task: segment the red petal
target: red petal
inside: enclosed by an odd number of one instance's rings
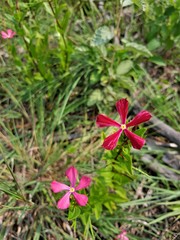
[[[55,193],[60,192],[64,190],[68,190],[71,188],[65,184],[55,181],[54,180],[51,184],[51,190]]]
[[[70,205],[70,196],[71,194],[72,193],[68,192],[59,200],[57,205],[59,209],[67,209]]]
[[[139,112],[127,125],[127,127],[136,126],[140,124],[149,120],[152,116],[148,111],[142,110],[144,111]]]
[[[90,185],[91,181],[91,178],[87,177],[88,176],[83,176],[80,181],[80,182],[76,188],[74,189],[76,190],[80,190],[84,188],[86,188]]]
[[[66,171],[66,176],[68,177],[71,184],[71,187],[75,187],[77,177],[78,173],[77,169],[73,166],[69,167]]]
[[[88,197],[86,195],[77,193],[78,192],[74,192],[73,194],[75,199],[76,199],[77,203],[81,206],[85,206],[86,205],[88,201]]]
[[[128,103],[127,99],[123,99],[119,100],[116,104],[116,107],[121,119],[122,124],[126,124],[126,120],[128,111]]]
[[[133,147],[133,148],[137,149],[141,149],[145,143],[145,139],[144,139],[137,135],[126,129],[127,130],[124,130],[125,135],[128,137],[131,142],[131,143]]]
[[[115,121],[103,114],[99,114],[96,119],[96,123],[98,127],[106,127],[111,126],[118,127],[119,129],[120,125],[119,123]]]
[[[109,150],[113,150],[116,146],[119,138],[120,138],[122,131],[122,129],[119,130],[113,134],[109,136],[106,138],[105,139],[102,146],[106,149]]]

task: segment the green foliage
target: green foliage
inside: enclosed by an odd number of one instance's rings
[[[106,26],[102,26],[104,27],[101,27],[96,30],[94,35],[91,41],[91,46],[99,46],[109,42],[114,36],[114,35],[110,29]]]
[[[13,236],[18,239],[114,239],[119,232],[119,225],[127,229],[131,239],[147,239],[158,238],[171,239],[175,237],[171,231],[172,220],[178,219],[179,209],[179,184],[152,171],[140,161],[144,154],[156,155],[156,151],[150,147],[145,147],[141,155],[131,151],[130,142],[122,136],[115,150],[102,152],[100,146],[99,133],[93,123],[98,112],[114,115],[114,103],[122,97],[129,98],[132,107],[138,103],[175,129],[179,131],[179,78],[178,74],[180,1],[165,0],[156,2],[149,0],[99,1],[61,1],[57,0],[47,1],[15,1],[9,0],[0,2],[0,31],[10,28],[17,33],[13,39],[0,39],[0,104],[0,174],[0,216],[2,220],[0,239]],[[64,181],[64,171],[70,165],[77,165],[80,173],[91,175],[93,180],[90,189],[85,193],[89,198],[88,205],[80,208],[72,198],[69,212],[59,210],[55,206],[62,194],[52,194],[49,185],[52,180]],[[150,129],[147,134],[151,138],[164,142],[159,135]],[[165,166],[161,159],[166,150],[159,152],[156,157]],[[140,136],[145,135],[145,128],[134,131]],[[162,229],[170,228],[168,235]],[[130,117],[135,116],[131,110]]]

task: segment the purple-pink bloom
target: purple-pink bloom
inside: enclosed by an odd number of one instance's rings
[[[9,29],[5,31],[1,31],[0,34],[1,32],[1,37],[4,39],[8,39],[13,38],[16,33],[13,31],[13,30]]]
[[[118,101],[117,100],[116,107],[118,112],[120,116],[121,122],[122,123],[119,123],[115,121],[103,114],[100,114],[97,116],[96,123],[98,127],[106,127],[113,126],[119,129],[117,131],[111,135],[106,138],[105,139],[102,146],[106,149],[109,150],[113,150],[116,146],[119,139],[123,131],[124,131],[125,134],[129,139],[134,149],[141,149],[145,142],[145,139],[144,139],[132,132],[127,129],[131,127],[139,125],[139,124],[147,121],[152,117],[150,113],[149,112],[144,110],[140,112],[128,123],[126,123],[128,111],[128,103],[127,99],[122,99]]]
[[[128,240],[130,239],[126,236],[127,232],[125,230],[121,230],[123,231],[115,238],[117,239],[124,240]]]
[[[70,186],[68,186],[65,184],[55,181],[54,180],[51,184],[51,188],[54,193],[56,193],[60,192],[64,190],[66,191],[65,195],[58,201],[57,205],[59,209],[67,209],[70,205],[70,196],[73,195],[77,203],[81,206],[85,206],[86,205],[88,201],[88,197],[86,195],[77,193],[76,191],[86,188],[90,185],[92,179],[86,176],[82,176],[78,185],[76,186],[75,187],[78,174],[78,172],[76,168],[72,166],[67,169],[65,174],[68,178],[70,182]]]

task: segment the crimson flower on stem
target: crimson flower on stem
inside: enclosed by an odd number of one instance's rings
[[[56,193],[60,192],[64,190],[67,191],[63,197],[58,201],[57,206],[60,209],[67,209],[70,205],[70,196],[73,195],[77,203],[81,206],[85,206],[86,205],[88,201],[88,197],[86,195],[77,193],[76,191],[86,188],[90,185],[91,181],[91,178],[84,176],[81,178],[79,183],[77,187],[76,185],[75,187],[78,174],[78,172],[76,168],[72,166],[67,169],[65,174],[68,178],[71,184],[68,186],[65,184],[55,181],[54,180],[51,184],[51,188],[54,193]]]
[[[1,37],[4,39],[9,39],[13,38],[16,33],[12,30],[10,29],[6,30],[8,31],[1,31],[0,34],[1,32]]]
[[[125,230],[121,230],[123,231],[115,238],[117,239],[124,240],[128,240],[130,239],[126,236],[127,232]]]
[[[127,137],[130,141],[134,149],[141,149],[145,143],[145,139],[144,139],[132,132],[127,129],[131,127],[139,125],[139,124],[147,121],[152,117],[150,113],[149,112],[144,110],[140,112],[128,123],[126,123],[128,111],[128,103],[127,99],[122,99],[118,101],[117,100],[116,107],[118,112],[120,116],[121,122],[120,124],[116,121],[115,121],[103,114],[100,114],[97,116],[96,123],[99,128],[113,126],[119,129],[117,131],[111,135],[106,138],[105,139],[102,146],[106,149],[109,150],[113,150],[116,146],[119,139],[123,131]]]

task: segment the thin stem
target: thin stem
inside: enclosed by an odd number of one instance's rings
[[[17,12],[19,9],[19,5],[18,0],[16,0],[16,8]]]
[[[0,150],[2,154],[4,161],[8,169],[16,184],[21,194],[22,198],[25,202],[29,202],[28,201],[24,195],[23,191],[17,180],[17,179],[9,165],[7,160],[5,156],[1,147],[0,145]]]
[[[31,58],[37,72],[39,72],[43,79],[47,80],[39,68],[39,67],[36,61],[35,61],[33,56],[30,50],[29,49],[28,43],[27,42],[23,36],[23,40],[26,46],[26,48],[29,54],[30,58]]]
[[[65,49],[68,49],[67,46],[66,40],[63,33],[61,32],[62,30],[63,30],[61,25],[58,20],[56,16],[56,14],[52,4],[50,0],[48,0],[48,2],[54,16],[56,23],[58,27],[61,31],[60,31],[59,31],[63,40],[64,45]],[[66,56],[65,62],[67,67],[67,63],[68,57],[67,50],[63,51],[65,52],[65,58]]]

